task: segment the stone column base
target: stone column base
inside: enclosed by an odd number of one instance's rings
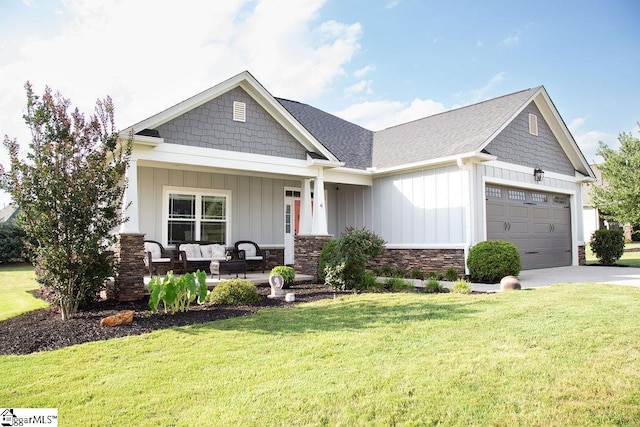
[[[143,298],[145,293],[143,278],[145,269],[144,260],[144,234],[118,234],[116,242],[114,254],[116,263],[116,269],[114,289],[114,297],[119,301],[135,301]]]
[[[586,252],[585,245],[578,245],[578,261],[579,265],[586,265]]]
[[[333,235],[296,235],[294,238],[294,268],[299,274],[312,275],[317,279],[318,261],[324,244],[333,239]]]

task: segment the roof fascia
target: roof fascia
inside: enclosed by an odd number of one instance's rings
[[[494,161],[498,158],[495,156],[479,152],[470,152],[423,161],[384,168],[368,168],[367,170],[371,171],[374,176],[379,176],[390,175],[417,169],[421,169],[449,164],[457,164],[458,160],[474,163],[478,163],[490,161]]]

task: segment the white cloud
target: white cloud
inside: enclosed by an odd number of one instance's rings
[[[366,75],[376,70],[376,66],[368,65],[358,70],[353,73],[353,76],[357,78],[362,78]]]
[[[334,113],[338,116],[346,120],[356,123],[365,128],[372,130],[379,130],[425,117],[445,111],[444,105],[433,100],[416,98],[408,105],[399,101],[382,100],[380,101],[371,101],[352,105],[344,110]]]
[[[613,135],[598,131],[588,131],[574,136],[577,143],[586,159],[589,164],[598,163],[602,162],[602,158],[596,155],[596,150],[598,149],[600,140],[613,148],[618,148],[619,145],[615,135]]]
[[[369,94],[367,95],[373,94],[372,86],[373,80],[363,80],[345,89],[344,91],[347,95],[362,94]]]
[[[586,117],[576,117],[567,125],[569,129],[572,133],[576,132],[583,126],[586,121]]]
[[[461,91],[455,94],[454,93],[454,98],[459,99],[460,104],[454,106],[454,108],[479,102],[485,100],[486,94],[492,89],[500,84],[505,78],[505,72],[500,72],[495,75],[483,86],[479,88],[473,89],[465,92]]]
[[[476,47],[483,47],[483,45],[484,45],[482,41],[478,40],[476,43]]]
[[[499,46],[504,47],[516,45],[519,43],[519,40],[521,32],[519,32],[514,35],[511,35],[502,40],[499,44]]]
[[[385,7],[388,9],[391,9],[396,7],[401,1],[402,0],[392,0],[388,2]]]

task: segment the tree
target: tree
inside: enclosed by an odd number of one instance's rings
[[[24,118],[33,135],[24,161],[19,157],[20,147],[16,140],[5,136],[4,143],[9,152],[11,167],[9,171],[1,167],[3,185],[21,210],[21,219],[26,234],[38,242],[34,249],[36,273],[41,284],[48,289],[60,307],[63,321],[75,315],[81,305],[95,298],[105,279],[113,274],[114,262],[110,249],[116,238],[110,233],[125,220],[124,211],[121,207],[126,182],[124,178],[131,152],[131,138],[123,142],[115,129],[113,104],[111,98],[97,101],[94,114],[87,121],[77,108],[70,111],[70,101],[47,87],[41,99],[34,93],[29,81],[25,86],[27,98],[27,109]]]
[[[604,217],[622,224],[629,223],[633,225],[640,224],[640,140],[629,133],[622,132],[619,136],[620,147],[617,151],[609,147],[601,141],[597,154],[604,158],[604,163],[598,166],[602,173],[602,185],[593,185],[592,189],[593,203],[601,212]]]

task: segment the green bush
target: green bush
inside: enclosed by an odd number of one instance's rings
[[[254,284],[250,280],[244,279],[230,279],[218,283],[209,295],[209,302],[218,305],[236,305],[251,304],[257,302],[261,299]]]
[[[32,239],[28,239],[24,230],[19,225],[12,223],[0,223],[0,264],[5,264],[15,262],[31,261],[32,251],[25,245],[25,241],[29,240],[30,245],[34,245],[35,241]]]
[[[402,267],[396,267],[393,272],[392,277],[401,278],[405,278],[409,276],[409,272],[406,268]]]
[[[196,273],[190,273],[179,276],[174,276],[173,271],[169,271],[162,281],[157,275],[150,282],[148,288],[150,294],[149,301],[149,305],[153,313],[157,313],[159,302],[163,303],[165,314],[168,310],[172,313],[189,311],[190,304],[198,297],[198,303],[204,303],[207,297],[206,272],[198,270]]]
[[[419,279],[423,280],[425,278],[425,274],[424,273],[421,269],[416,267],[417,268],[413,268],[410,273],[410,277],[413,279]]]
[[[443,276],[444,276],[445,280],[450,281],[455,281],[459,279],[460,278],[460,274],[458,270],[452,267],[449,267],[445,272]]]
[[[463,279],[458,279],[451,288],[450,293],[466,294],[470,294],[472,290],[471,285],[467,280]]]
[[[325,281],[326,277],[326,267],[334,263],[336,256],[336,247],[337,243],[334,239],[326,243],[323,247],[320,255],[318,261],[318,277],[320,281]]]
[[[292,267],[284,266],[276,266],[271,270],[270,275],[278,274],[282,277],[284,281],[283,288],[287,288],[291,286],[294,282],[295,276],[295,271]]]
[[[437,273],[432,271],[425,273],[424,278],[425,280],[436,279],[434,280],[439,280],[443,277]]]
[[[471,277],[475,280],[488,283],[497,283],[504,277],[510,275],[517,276],[521,269],[521,259],[517,247],[511,243],[505,241],[495,240],[491,240],[478,243],[471,248],[468,255],[467,264]]]
[[[428,293],[439,293],[443,291],[443,287],[437,279],[429,279],[426,284],[425,287],[425,291]]]
[[[393,291],[403,291],[412,290],[416,287],[409,281],[399,277],[391,277],[386,279],[384,287],[388,290]]]
[[[591,249],[602,265],[613,265],[624,253],[625,242],[623,230],[613,230],[601,229],[595,231],[592,235],[590,243]]]
[[[363,278],[362,290],[377,291],[383,288],[383,283],[378,282],[376,273],[367,269]]]
[[[392,267],[388,265],[384,265],[386,266],[381,267],[379,271],[380,276],[383,277],[392,277],[395,271],[396,270]]]
[[[636,231],[631,234],[631,238],[632,242],[640,242],[640,230],[639,230],[637,231]]]
[[[335,287],[343,289],[362,289],[365,272],[366,260],[384,254],[384,241],[374,233],[363,228],[346,227],[345,231],[336,241],[334,257],[330,257],[329,268],[325,266],[324,270],[325,274],[325,281]],[[330,278],[326,276],[326,272],[331,272]]]

